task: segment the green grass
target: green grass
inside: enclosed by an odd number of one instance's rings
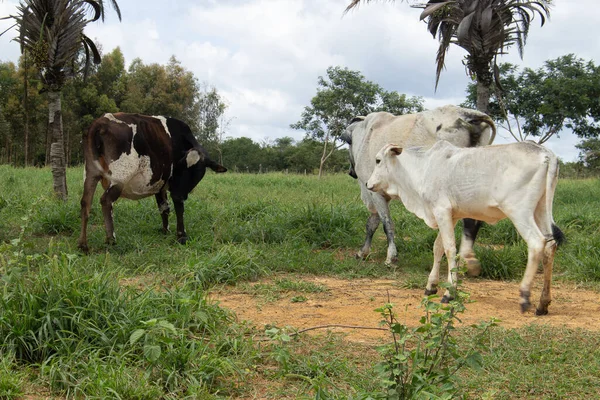
[[[484,355],[485,373],[474,373],[468,370],[463,376],[471,393],[487,394],[489,398],[500,399],[528,398],[545,399],[586,399],[597,398],[600,393],[600,335],[582,330],[573,330],[540,326],[532,326],[516,330],[499,329],[496,333],[489,338],[489,351]],[[481,388],[485,388],[485,393],[481,393]]]
[[[302,275],[354,278],[371,277],[397,279],[401,288],[424,288],[432,261],[432,246],[437,233],[403,209],[399,202],[392,202],[400,260],[396,266],[385,267],[386,243],[381,229],[376,233],[370,258],[360,261],[353,257],[362,243],[368,213],[361,201],[356,182],[346,175],[329,175],[320,180],[313,176],[287,175],[208,174],[186,201],[185,223],[190,239],[186,245],[176,244],[174,231],[164,236],[154,198],[116,202],[114,212],[117,245],[106,247],[99,199],[101,188],[96,191],[88,233],[91,252],[86,257],[77,250],[82,168],[68,169],[69,200],[64,203],[53,199],[50,169],[0,167],[0,398],[17,399],[37,387],[68,398],[223,398],[250,397],[256,385],[263,386],[262,398],[313,398],[320,387],[338,399],[363,398],[378,391],[372,377],[377,355],[369,346],[353,347],[336,335],[316,338],[302,336],[287,343],[257,342],[252,338],[263,333],[246,327],[206,298],[206,290],[218,284],[234,284],[269,301],[284,296],[299,303],[328,288],[302,280]],[[464,391],[479,399],[481,386],[491,398],[592,398],[600,389],[597,352],[600,337],[597,333],[545,327],[514,330],[491,330],[485,359],[485,374],[463,372]],[[569,241],[556,253],[555,278],[600,290],[600,210],[600,180],[560,180],[555,198],[554,217]],[[521,280],[526,260],[526,246],[509,221],[482,227],[475,249],[483,265],[484,278]],[[260,278],[276,276],[270,283],[256,283]],[[176,229],[174,212],[170,218],[172,231]],[[459,333],[468,342],[469,330]],[[283,361],[289,374],[281,375]],[[132,341],[134,331],[142,336]]]

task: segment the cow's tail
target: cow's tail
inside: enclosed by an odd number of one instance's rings
[[[554,223],[552,211],[554,195],[558,179],[559,167],[558,158],[552,153],[548,158],[548,167],[546,179],[546,209],[548,213],[548,218],[550,218],[553,238],[557,245],[557,247],[566,241],[566,237],[559,227]]]
[[[104,144],[103,139],[104,131],[102,126],[94,122],[83,135],[82,140],[82,148],[87,172],[91,172],[94,171],[105,178],[109,178],[109,176],[101,165],[100,160],[101,156],[104,152]]]

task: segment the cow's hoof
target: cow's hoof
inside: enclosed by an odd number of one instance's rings
[[[537,308],[536,309],[535,315],[539,316],[546,315],[548,314],[548,310],[547,308],[543,309]]]
[[[392,266],[396,264],[397,264],[398,259],[396,258],[398,257],[395,257],[390,260],[386,260],[385,263],[386,266]]]
[[[526,313],[530,308],[531,307],[531,303],[527,301],[520,304],[521,311],[522,313]]]
[[[467,268],[466,275],[469,277],[476,277],[480,276],[482,270],[481,263],[475,258],[467,258],[469,259],[465,259],[466,267]]]
[[[442,305],[443,304],[447,304],[452,300],[454,299],[450,296],[446,295],[444,295],[441,300]]]
[[[112,246],[116,244],[116,239],[111,237],[107,237],[105,241],[105,244],[109,246]]]
[[[531,306],[530,299],[530,292],[527,290],[520,289],[520,302],[521,312],[524,313],[529,310],[530,306]]]
[[[178,243],[184,245],[186,244],[188,239],[187,236],[180,236],[182,237],[178,237],[177,240]]]
[[[430,289],[425,289],[424,294],[425,296],[436,295],[438,290],[437,287],[433,287],[433,288],[429,290]]]
[[[89,248],[87,244],[80,244],[82,243],[78,244],[78,248],[85,254],[89,254]]]

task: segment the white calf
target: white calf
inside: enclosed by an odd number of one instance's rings
[[[522,313],[530,307],[530,287],[539,264],[542,260],[544,271],[544,285],[536,315],[547,314],[551,298],[550,288],[555,250],[564,237],[552,219],[552,203],[558,176],[558,159],[552,152],[532,142],[524,142],[502,145],[468,148],[459,148],[446,141],[440,141],[428,150],[421,148],[410,148],[405,150],[394,144],[385,145],[376,156],[376,166],[367,184],[367,189],[400,199],[408,210],[422,219],[432,228],[440,230],[434,245],[434,262],[425,293],[430,294],[436,293],[441,259],[445,251],[449,270],[448,279],[451,284],[456,285],[456,249],[454,233],[454,226],[459,219],[471,218],[490,223],[509,218],[528,245],[528,262],[520,288],[520,302]],[[451,298],[447,290],[441,302],[448,302]]]

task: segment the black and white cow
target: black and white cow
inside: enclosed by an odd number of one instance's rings
[[[533,279],[541,261],[544,269],[544,284],[536,314],[541,315],[547,314],[551,298],[551,282],[553,263],[556,248],[564,238],[563,234],[553,221],[552,207],[559,169],[557,156],[549,150],[533,142],[526,142],[470,148],[459,148],[446,141],[440,141],[429,149],[417,148],[402,148],[391,143],[382,148],[376,157],[376,166],[367,184],[368,189],[393,198],[400,198],[407,210],[420,217],[429,227],[440,230],[433,249],[434,261],[425,292],[426,296],[436,293],[441,259],[445,252],[448,264],[448,281],[456,286],[456,251],[454,229],[456,222],[462,218],[472,218],[491,224],[508,217],[528,245],[528,261],[520,289],[520,302],[522,313],[530,308],[530,292]],[[441,302],[447,302],[452,298],[447,290]]]
[[[437,140],[447,140],[460,147],[470,147],[488,145],[495,139],[496,127],[489,116],[476,110],[449,105],[422,112],[397,116],[387,112],[370,113],[365,117],[356,117],[347,128],[341,138],[350,145],[349,153],[351,165],[350,175],[359,180],[361,198],[371,213],[366,224],[366,240],[356,256],[363,258],[369,254],[373,235],[381,221],[388,241],[386,264],[394,262],[397,257],[397,250],[394,241],[394,225],[390,215],[389,205],[390,197],[366,190],[366,183],[375,168],[375,156],[382,147],[389,143],[395,143],[402,147],[419,146],[432,146]],[[467,264],[469,275],[479,275],[480,265],[473,251],[473,245],[480,223],[473,220],[466,219],[460,253]]]
[[[114,202],[121,197],[135,200],[154,195],[162,218],[163,231],[168,232],[168,217],[170,210],[167,198],[168,189],[174,204],[177,220],[177,241],[185,244],[187,236],[184,226],[184,202],[189,194],[204,176],[207,167],[218,173],[227,172],[226,168],[213,161],[195,138],[189,126],[183,122],[174,118],[123,113],[108,113],[94,121],[83,138],[83,149],[85,164],[84,189],[81,201],[81,233],[77,244],[81,250],[88,253],[87,227],[91,204],[98,181],[105,190],[100,200],[103,212],[107,243],[114,243],[115,238],[112,211]]]

